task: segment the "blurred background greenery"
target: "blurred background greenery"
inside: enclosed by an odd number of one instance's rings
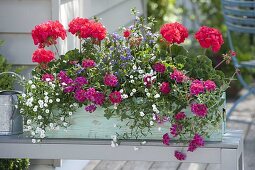
[[[190,29],[190,34],[194,34],[198,27],[204,25],[217,28],[222,32],[225,42],[221,49],[219,53],[215,54],[207,50],[207,54],[212,60],[215,66],[221,61],[221,54],[227,53],[230,50],[227,39],[227,28],[224,23],[224,18],[221,9],[221,0],[148,0],[147,9],[148,7],[148,16],[154,17],[157,22],[153,30],[159,30],[161,25],[168,22],[181,22]],[[254,42],[253,38],[249,35],[237,34],[233,34],[233,40],[237,55],[238,61],[244,61],[253,59],[255,52]],[[228,98],[236,98],[238,93],[242,87],[238,81],[233,81],[231,84],[231,88],[228,89],[227,94]],[[198,43],[194,42],[194,39],[190,39],[185,45],[185,46],[191,53],[200,50]],[[246,82],[252,82],[254,79],[255,71],[247,70],[241,70]],[[235,71],[233,65],[223,65],[218,68],[225,72],[226,75],[230,77]]]

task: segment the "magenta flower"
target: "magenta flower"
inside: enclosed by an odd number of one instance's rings
[[[190,93],[193,95],[197,95],[204,92],[204,88],[203,81],[197,80],[195,80],[191,83],[190,88]]]
[[[186,116],[184,112],[180,112],[178,113],[174,116],[176,120],[183,120]]]
[[[168,134],[169,133],[165,133],[162,138],[162,140],[163,144],[168,145],[169,145],[170,138]]]
[[[88,100],[93,101],[94,99],[94,95],[96,92],[95,88],[88,88],[85,93],[86,100],[87,98]]]
[[[170,74],[170,78],[173,80],[174,80],[178,83],[182,83],[185,79],[186,77],[184,73],[183,72],[176,69],[174,69],[174,72]]]
[[[92,101],[97,105],[101,105],[99,106],[103,105],[103,104],[105,100],[105,95],[102,93],[97,91],[93,96],[93,100]]]
[[[216,89],[216,85],[214,81],[210,80],[206,80],[204,83],[204,85],[207,91],[214,91]]]
[[[88,68],[92,68],[96,66],[96,64],[94,60],[88,59],[86,59],[82,61],[82,67],[86,69]]]
[[[77,77],[74,81],[76,86],[79,88],[86,84],[88,84],[88,80],[84,77]]]
[[[54,81],[55,78],[54,77],[52,74],[46,74],[48,73],[42,75],[42,81]]]
[[[177,151],[176,150],[174,154],[175,156],[178,160],[185,160],[186,159],[186,155],[184,153]]]
[[[195,135],[189,144],[188,149],[188,151],[193,152],[198,147],[204,146],[204,141],[203,137],[198,134],[195,134]]]
[[[207,114],[208,110],[206,105],[204,104],[192,104],[191,107],[191,111],[197,116],[201,117],[205,117]]]
[[[67,76],[66,72],[64,71],[60,71],[60,72],[57,76],[61,84],[62,83],[66,83],[64,84],[69,85],[73,83],[73,80]]]
[[[112,74],[106,74],[104,77],[104,83],[106,86],[115,87],[118,85],[118,80],[116,76]]]
[[[70,93],[74,91],[75,89],[75,87],[73,86],[68,86],[64,88],[64,93]]]
[[[113,91],[115,92],[111,92],[109,96],[109,100],[112,101],[110,102],[114,104],[115,103],[120,103],[122,100],[121,93],[118,91]]]
[[[91,113],[95,111],[97,107],[93,104],[86,106],[85,109],[86,111]]]
[[[174,136],[172,137],[176,137],[182,130],[182,125],[178,124],[172,124],[171,128],[170,129],[170,133]]]
[[[170,86],[168,82],[163,82],[160,87],[160,91],[164,94],[166,94],[170,93],[171,89],[170,90]]]
[[[75,92],[74,97],[77,101],[81,103],[85,101],[86,99],[85,93],[86,91],[82,89],[77,90]]]
[[[153,68],[156,72],[163,73],[167,70],[166,69],[165,65],[159,62],[158,62],[154,64],[153,67]]]

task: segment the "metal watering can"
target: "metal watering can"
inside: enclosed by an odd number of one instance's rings
[[[0,91],[0,135],[12,135],[19,134],[23,133],[23,119],[19,111],[18,106],[18,97],[17,95],[22,93],[21,91],[11,90],[4,90]],[[21,79],[19,80],[23,81],[22,77],[19,75],[13,72],[2,72],[0,75],[6,74],[10,74],[15,77]]]

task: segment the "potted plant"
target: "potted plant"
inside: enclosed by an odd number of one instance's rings
[[[106,29],[97,19],[75,18],[69,24],[68,32],[80,39],[80,49],[73,49],[63,55],[59,55],[56,59],[54,53],[45,47],[55,45],[59,37],[63,39],[66,37],[66,32],[61,24],[57,21],[49,21],[36,26],[32,32],[34,43],[40,47],[33,53],[32,60],[39,63],[33,71],[33,78],[27,81],[26,92],[20,96],[20,109],[26,118],[26,129],[30,131],[34,143],[39,137],[39,141],[47,136],[47,131],[61,127],[68,127],[72,122],[72,115],[75,115],[78,108],[83,108],[83,115],[99,117],[103,115],[108,119],[116,118],[123,123],[121,128],[125,128],[125,132],[117,134],[117,138],[136,138],[140,139],[154,132],[153,128],[159,124],[164,124],[164,129],[159,136],[165,145],[169,145],[170,140],[175,139],[181,141],[186,140],[189,144],[189,151],[193,151],[198,147],[203,146],[206,137],[209,141],[211,136],[215,131],[222,133],[222,125],[224,121],[224,93],[229,83],[222,72],[213,67],[210,59],[203,54],[195,55],[191,54],[181,45],[189,35],[188,30],[180,23],[169,23],[162,26],[159,33],[150,32],[155,21],[150,17],[146,25],[145,18],[136,16],[136,10],[131,10],[136,17],[134,24],[127,28],[121,28],[121,35],[115,33],[107,34]],[[223,43],[222,34],[216,29],[204,26],[198,30],[194,36],[203,48],[217,52]],[[223,55],[221,64],[231,60],[231,53]],[[176,157],[180,160],[185,159],[185,154],[176,150]],[[115,136],[111,146],[117,146]]]

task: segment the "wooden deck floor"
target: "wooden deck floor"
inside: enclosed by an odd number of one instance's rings
[[[251,96],[246,100],[239,105],[235,112],[234,111],[231,117],[231,120],[227,122],[227,127],[231,129],[239,129],[244,131],[245,137],[244,150],[245,166],[245,170],[255,170],[255,112],[255,96]],[[187,163],[183,163],[161,162],[155,162],[133,161],[101,161],[97,160],[95,161],[90,161],[84,170],[219,170],[220,168],[218,164],[207,164]],[[254,123],[243,123],[237,122],[234,120],[243,120],[248,121]],[[227,104],[227,109],[232,105],[232,101]]]

